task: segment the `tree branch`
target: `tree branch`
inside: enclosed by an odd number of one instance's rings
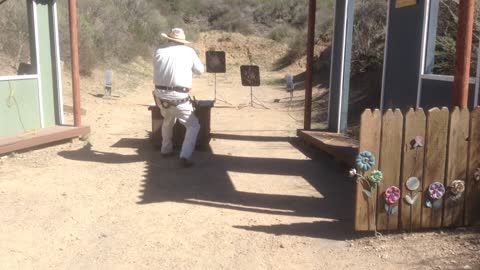
[[[445,0],[441,0],[440,3],[441,3],[445,6],[452,17],[456,24],[458,24],[458,17],[456,14],[446,2]],[[476,39],[480,39],[480,36],[477,35],[474,30],[473,34],[472,32],[473,36],[475,36]],[[451,2],[453,2],[458,5],[459,5],[459,0],[451,0]],[[479,27],[479,25],[478,21],[475,20],[474,23],[476,27]]]

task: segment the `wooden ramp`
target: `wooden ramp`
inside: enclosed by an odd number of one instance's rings
[[[54,126],[56,127],[46,128],[26,133],[20,135],[4,137],[0,137],[0,156],[8,153],[26,149],[43,145],[68,139],[76,138],[90,133],[90,127],[59,126]]]
[[[354,163],[355,157],[358,152],[358,141],[342,134],[334,133],[325,131],[317,130],[297,130],[297,136],[306,142],[318,149],[331,155],[336,159],[348,165],[349,166],[354,167]]]

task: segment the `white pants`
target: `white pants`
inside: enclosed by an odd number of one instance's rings
[[[177,119],[185,126],[186,130],[185,137],[181,149],[180,158],[190,159],[195,147],[198,133],[200,129],[199,121],[193,112],[193,107],[191,102],[186,102],[176,106],[171,106],[166,109],[160,106],[161,113],[164,118],[162,125],[162,142],[161,153],[171,153],[173,150],[173,144],[172,140],[174,124]]]

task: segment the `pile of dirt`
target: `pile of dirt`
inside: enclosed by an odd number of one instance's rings
[[[284,56],[288,49],[288,46],[267,38],[255,36],[246,36],[239,33],[234,33],[214,31],[208,31],[200,34],[197,42],[193,46],[201,56],[203,59],[206,51],[215,50],[225,51],[226,55],[226,64],[235,66],[249,64],[251,63],[269,68],[272,68],[277,60]]]

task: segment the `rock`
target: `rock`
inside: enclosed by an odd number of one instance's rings
[[[471,269],[473,268],[469,265],[465,265],[464,267],[463,265],[463,269]]]
[[[450,262],[450,263],[455,264],[458,262],[452,259]]]
[[[354,247],[354,243],[350,243],[349,247],[350,245],[350,247]]]
[[[284,248],[286,247],[282,244],[280,244],[280,248]]]

